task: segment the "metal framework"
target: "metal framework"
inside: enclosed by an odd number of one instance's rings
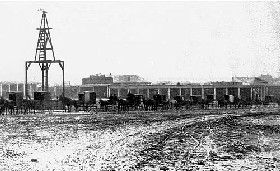
[[[63,73],[63,92],[62,96],[64,97],[65,93],[64,80],[64,61],[60,60],[56,60],[55,57],[52,42],[51,43],[50,30],[53,28],[49,28],[48,23],[48,21],[46,15],[47,11],[41,10],[42,11],[42,15],[40,28],[36,28],[39,30],[39,36],[38,38],[36,50],[35,57],[34,61],[26,61],[25,64],[25,94],[27,99],[28,97],[28,85],[27,87],[28,79],[28,70],[30,66],[32,63],[39,64],[41,70],[42,76],[42,91],[49,91],[49,87],[48,82],[49,78],[48,77],[48,71],[52,63],[58,63]],[[47,58],[47,52],[51,52],[52,56],[52,60],[48,59]]]

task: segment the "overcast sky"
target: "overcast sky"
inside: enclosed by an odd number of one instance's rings
[[[1,49],[0,54],[2,59],[0,77],[0,81],[24,81],[24,61],[34,59],[38,31],[41,15],[37,10],[42,8],[48,11],[47,17],[49,21],[49,25],[54,28],[51,32],[52,42],[54,46],[56,59],[65,60],[65,79],[73,84],[81,84],[81,78],[97,73],[110,74],[136,74],[150,81],[167,80],[180,81],[203,82],[213,80],[230,80],[233,75],[240,76],[256,76],[260,74],[270,74],[277,76],[279,68],[279,39],[280,6],[277,1],[268,3],[262,2],[0,2],[0,45]],[[53,64],[50,71],[50,83],[61,82],[61,73],[58,65]],[[29,71],[29,81],[40,81],[41,76],[39,66],[33,64]]]

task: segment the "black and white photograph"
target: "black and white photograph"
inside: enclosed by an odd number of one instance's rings
[[[280,169],[280,1],[150,1],[0,1],[0,171],[276,171]]]

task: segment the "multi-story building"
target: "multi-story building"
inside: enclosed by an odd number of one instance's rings
[[[137,75],[118,75],[114,76],[114,82],[144,82],[144,79]]]
[[[232,77],[232,82],[234,82],[238,83],[238,82],[243,84],[244,85],[251,85],[255,84],[253,85],[260,84],[268,84],[269,82],[262,79],[258,77]]]
[[[112,84],[113,82],[113,77],[109,76],[101,75],[102,74],[97,74],[95,75],[90,75],[90,77],[84,78],[82,78],[82,85],[93,84]]]

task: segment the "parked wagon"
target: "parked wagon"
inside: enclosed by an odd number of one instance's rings
[[[84,111],[88,111],[96,109],[96,93],[93,91],[85,91],[83,92],[78,94],[78,98],[77,107],[75,108],[79,108],[78,110],[80,109]]]

